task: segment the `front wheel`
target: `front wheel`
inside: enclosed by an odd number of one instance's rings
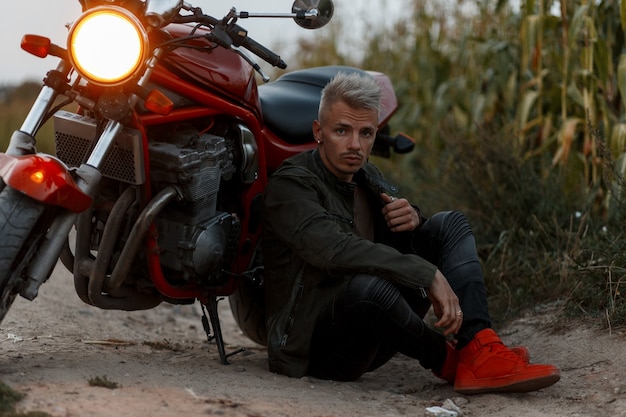
[[[21,279],[19,273],[31,257],[26,255],[25,249],[35,227],[44,210],[43,205],[18,191],[7,186],[0,192],[0,322],[3,320],[20,289]]]

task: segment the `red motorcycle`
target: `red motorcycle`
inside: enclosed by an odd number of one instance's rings
[[[321,67],[287,73],[275,81],[257,87],[257,73],[265,82],[269,81],[248,51],[280,69],[287,66],[280,57],[251,38],[238,20],[255,17],[290,17],[303,28],[316,29],[329,22],[334,11],[331,0],[296,0],[289,14],[255,14],[232,9],[219,20],[180,0],[82,0],[83,12],[70,27],[66,47],[52,44],[48,38],[26,34],[21,48],[39,57],[60,57],[59,66],[47,73],[40,93],[19,130],[13,133],[8,149],[0,155],[0,318],[4,317],[18,294],[33,301],[41,285],[49,278],[58,258],[73,275],[76,292],[83,302],[102,309],[131,310],[151,309],[163,302],[178,304],[201,302],[204,328],[210,341],[215,340],[223,364],[235,352],[225,353],[217,309],[218,300],[230,296],[231,311],[244,333],[257,343],[266,344],[263,295],[263,262],[260,250],[263,192],[269,176],[285,158],[315,146],[310,127],[316,116],[321,88],[339,71],[362,71],[345,67]],[[382,73],[370,72],[384,90],[384,108],[374,154],[389,156],[390,151],[409,152],[414,142],[402,135],[389,137],[387,123],[398,106],[390,80]],[[56,155],[37,153],[35,135],[50,117],[54,122]],[[63,110],[75,103],[75,112]]]

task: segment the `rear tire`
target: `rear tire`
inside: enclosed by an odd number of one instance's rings
[[[264,288],[257,283],[244,279],[233,294],[229,296],[229,302],[233,316],[239,327],[246,336],[253,341],[263,346],[267,346],[266,314]]]
[[[18,191],[7,186],[0,192],[0,322],[3,320],[21,287],[22,281],[19,275],[19,268],[28,263],[24,256],[24,249],[34,228],[44,209],[43,205]]]

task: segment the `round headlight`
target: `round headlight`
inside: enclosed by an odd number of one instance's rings
[[[68,49],[71,63],[80,75],[95,83],[103,85],[113,85],[125,82],[143,68],[146,57],[148,41],[147,34],[138,19],[131,13],[122,8],[114,7],[97,7],[86,12],[72,25],[68,39]]]

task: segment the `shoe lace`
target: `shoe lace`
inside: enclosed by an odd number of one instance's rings
[[[495,342],[488,345],[489,349],[491,353],[502,357],[506,359],[515,360],[519,359],[519,356],[514,352],[503,344],[501,343]]]

